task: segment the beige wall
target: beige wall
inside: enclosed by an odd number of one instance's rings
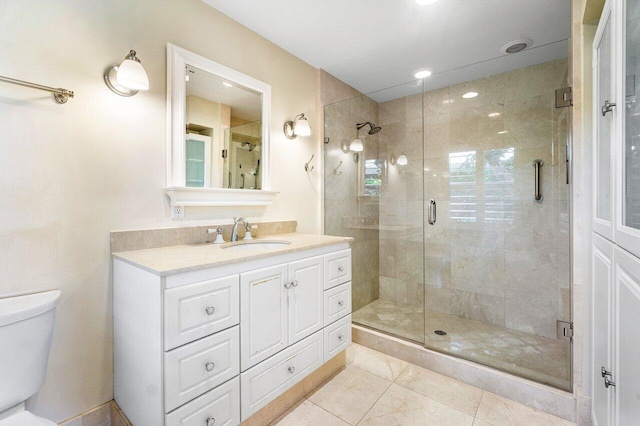
[[[263,220],[298,219],[300,232],[320,232],[320,167],[307,175],[302,165],[313,155],[320,158],[320,123],[316,106],[318,85],[317,70],[197,0],[77,1],[26,0],[19,2],[0,1],[0,74],[76,91],[76,98],[63,105],[56,105],[47,93],[0,83],[0,205],[4,207],[0,224],[0,294],[57,288],[62,292],[47,380],[42,390],[27,405],[35,412],[58,422],[112,399],[112,308],[109,245],[109,231],[114,230],[229,222],[235,214]],[[280,192],[272,206],[245,208],[187,208],[185,220],[171,221],[168,201],[161,188],[166,184],[166,42],[176,44],[272,85],[272,188]],[[136,49],[150,77],[151,90],[131,98],[118,97],[106,87],[101,76],[108,65],[121,61],[129,49]],[[290,141],[282,133],[282,123],[305,111],[313,130],[313,136]]]

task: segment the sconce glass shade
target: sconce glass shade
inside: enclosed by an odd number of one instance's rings
[[[120,65],[112,65],[105,71],[104,78],[105,82],[110,89],[119,95],[124,96],[133,96],[140,90],[149,90],[149,80],[146,72],[140,61],[136,56],[136,52],[131,50]]]
[[[400,154],[397,159],[397,164],[400,165],[407,165],[408,163],[408,159],[406,155],[402,154]]]
[[[349,146],[351,151],[354,152],[362,152],[364,149],[363,143],[361,139],[357,138],[356,138],[351,141]]]
[[[311,133],[311,129],[309,124],[303,112],[294,118],[294,120],[285,122],[283,129],[285,136],[289,139],[295,139],[299,136],[309,136]]]
[[[303,115],[300,119],[295,122],[294,131],[295,134],[301,136],[307,136],[311,135],[311,129],[307,119]]]

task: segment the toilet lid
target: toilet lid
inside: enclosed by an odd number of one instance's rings
[[[6,418],[0,421],[0,426],[57,426],[55,422],[36,416],[28,411],[22,411]]]

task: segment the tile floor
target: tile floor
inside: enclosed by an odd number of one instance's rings
[[[552,339],[483,322],[471,320],[456,316],[430,311],[423,315],[421,307],[399,304],[379,299],[353,313],[353,322],[419,342],[424,342],[423,330],[426,325],[426,344],[428,348],[493,367],[526,378],[566,390],[570,385],[570,346],[569,342]],[[435,335],[434,330],[443,330],[447,332],[446,336]]]
[[[506,425],[547,426],[568,426],[574,424],[455,380],[353,343],[347,351],[347,367],[276,420],[272,425],[287,426],[326,426],[371,425],[391,426],[395,425],[498,426]]]

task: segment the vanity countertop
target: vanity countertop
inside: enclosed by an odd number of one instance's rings
[[[292,243],[268,250],[242,251],[235,251],[222,248],[223,245],[209,243],[203,244],[181,245],[141,250],[112,253],[113,257],[141,268],[158,275],[163,276],[192,271],[278,255],[353,241],[352,237],[342,237],[295,233],[272,235],[253,239],[257,241],[287,240]]]

